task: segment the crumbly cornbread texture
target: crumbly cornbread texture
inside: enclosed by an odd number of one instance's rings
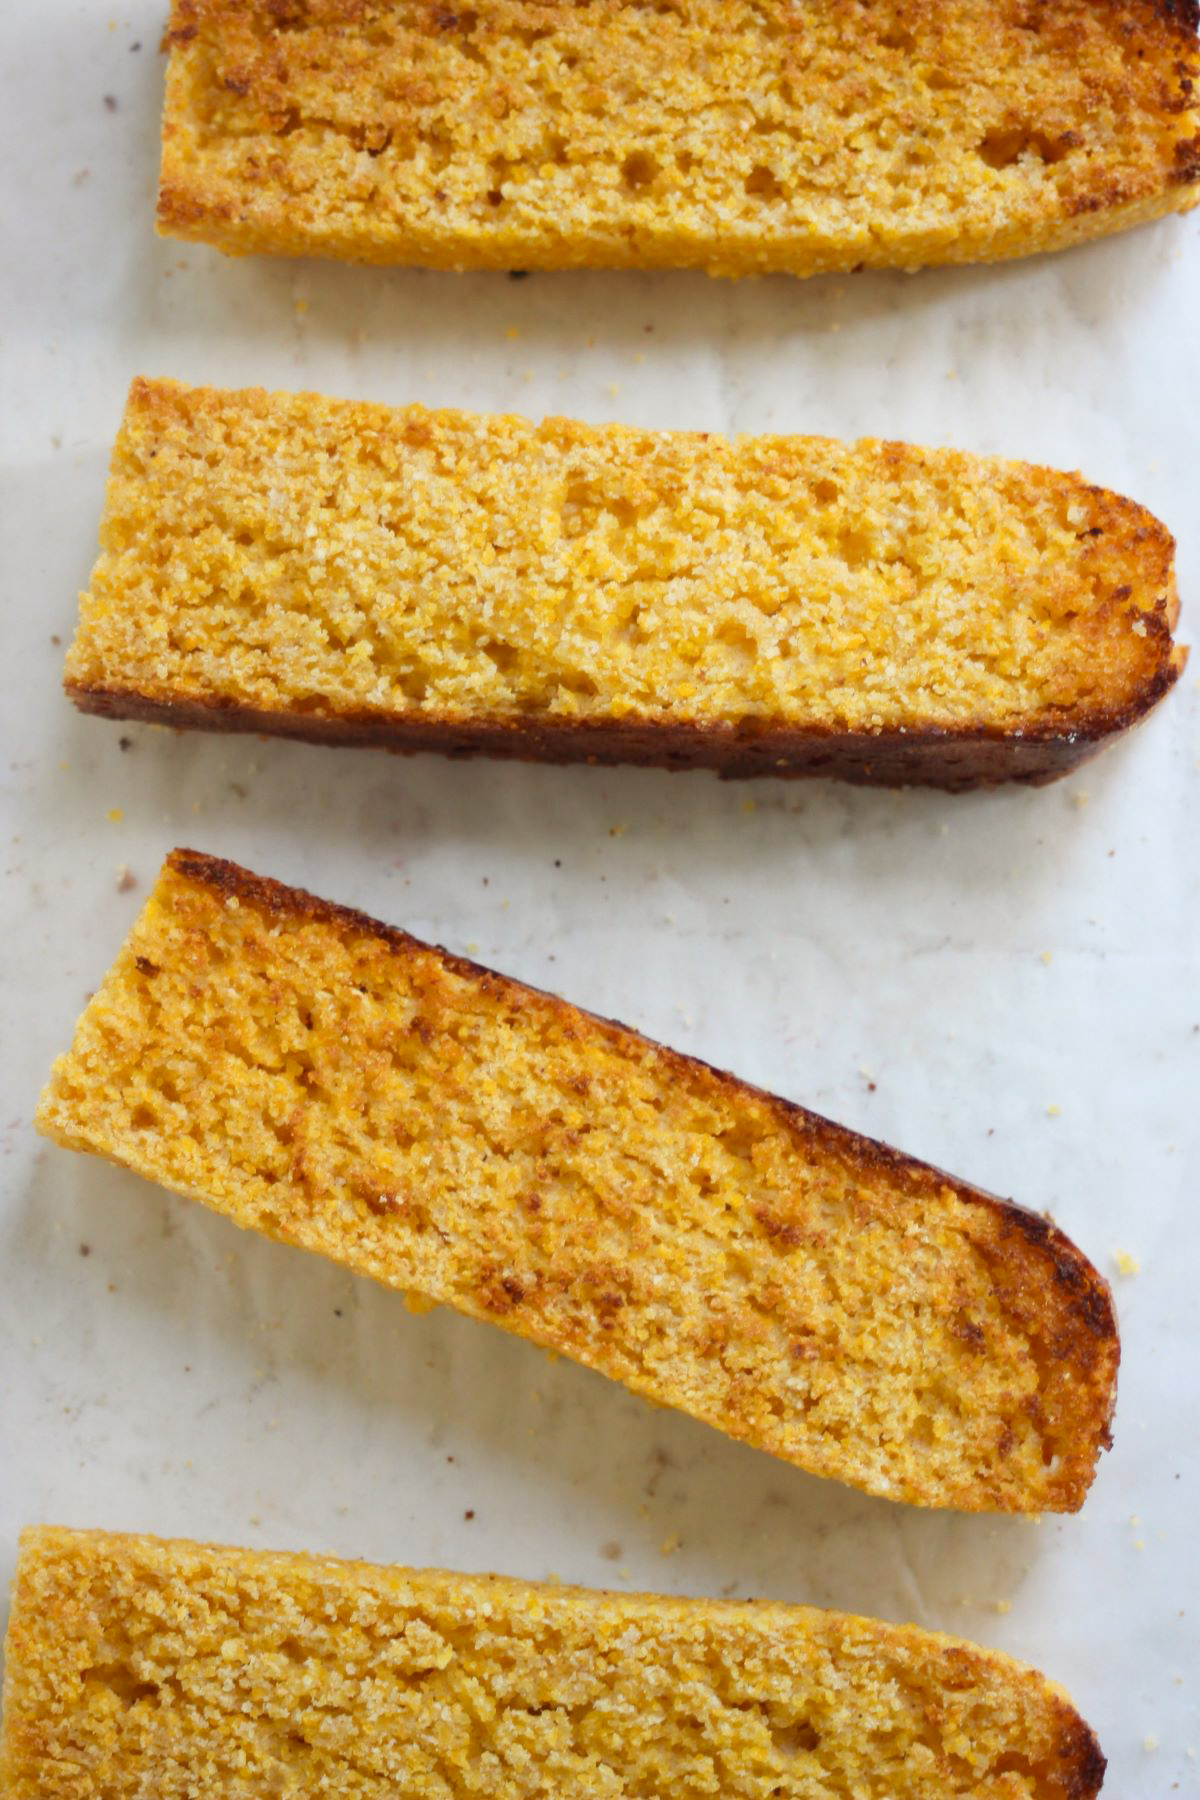
[[[972,1510],[1069,1510],[1080,1506],[1108,1433],[1120,1350],[1108,1287],[1076,1248],[1045,1221],[644,1038],[368,920],[205,856],[177,850],[53,1075],[39,1107],[38,1127],[65,1145],[102,1154],[259,1231],[528,1338],[804,1468],[898,1500]]]
[[[95,712],[401,747],[712,766],[731,773],[829,773],[950,785],[1057,774],[1150,707],[1175,679],[1173,539],[1137,504],[1048,469],[890,443],[787,437],[725,438],[338,402],[317,396],[218,391],[136,380],[115,448],[102,546],[67,667],[67,689]]]
[[[978,261],[1053,249],[1194,205],[1200,172],[1193,0],[715,0],[493,0],[471,7],[431,0],[173,0],[158,219],[162,230],[239,252],[270,251],[455,268],[698,267],[729,275]]]
[[[1100,1790],[1105,1765],[1094,1738],[1059,1687],[1005,1656],[938,1634],[810,1608],[621,1594],[147,1538],[41,1528],[24,1533],[10,1627],[1,1777],[9,1800],[278,1800],[279,1795],[379,1800],[875,1800],[1088,1800]]]

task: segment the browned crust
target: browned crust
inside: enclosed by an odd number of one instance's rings
[[[1200,0],[1104,0],[1105,4],[1131,22],[1134,15],[1145,15],[1144,31],[1149,36],[1164,28],[1167,35],[1178,39],[1180,48],[1191,50],[1200,22]],[[203,25],[221,22],[222,16],[243,5],[244,0],[171,0],[171,15],[160,42],[164,50],[193,41]],[[277,31],[303,29],[309,22],[309,0],[263,0],[272,28]],[[369,14],[366,0],[338,0],[337,10],[344,26],[351,27]],[[431,8],[438,29],[444,29],[444,20],[451,8]],[[1036,12],[1046,0],[1033,0],[1032,11]],[[1129,22],[1130,34],[1136,28]]]
[[[1063,1800],[1093,1800],[1102,1788],[1107,1768],[1107,1760],[1093,1731],[1073,1707],[1064,1702],[1061,1727],[1058,1779]]]
[[[976,1245],[989,1262],[997,1289],[1009,1309],[1032,1331],[1042,1328],[1044,1358],[1073,1370],[1074,1455],[1062,1470],[1055,1510],[1074,1511],[1082,1504],[1093,1475],[1097,1450],[1110,1447],[1121,1346],[1112,1294],[1106,1281],[1066,1234],[1050,1220],[1010,1201],[965,1183],[928,1164],[677,1050],[653,1043],[655,1054],[681,1074],[699,1071],[717,1080],[728,1093],[765,1101],[788,1129],[833,1157],[885,1172],[909,1195],[919,1199],[949,1186],[961,1202],[983,1209],[995,1224],[991,1242]],[[176,848],[167,857],[167,867],[182,878],[276,918],[305,919],[376,938],[403,953],[432,951],[451,971],[483,986],[489,993],[517,1000],[530,995],[573,1018],[582,1017],[612,1041],[652,1042],[620,1022],[586,1012],[541,989],[517,981],[366,915],[250,872],[235,863],[186,848]],[[1040,1292],[1048,1282],[1059,1306],[1049,1322]]]
[[[98,716],[213,731],[255,733],[335,746],[380,747],[402,755],[430,751],[456,758],[480,756],[548,763],[632,764],[676,771],[707,769],[729,779],[826,777],[880,787],[927,786],[956,792],[1014,782],[1039,786],[1064,776],[1141,720],[1174,684],[1186,661],[1186,652],[1173,647],[1167,621],[1156,613],[1145,620],[1161,646],[1155,673],[1131,703],[1082,715],[1068,727],[1035,720],[1019,728],[1002,729],[968,725],[865,732],[822,726],[702,726],[633,718],[566,720],[528,717],[463,720],[423,713],[408,716],[368,712],[259,709],[198,695],[155,694],[114,683],[66,680],[66,692],[80,710]]]

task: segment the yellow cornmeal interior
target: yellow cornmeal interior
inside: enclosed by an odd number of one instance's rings
[[[1096,1763],[1086,1732],[1062,1690],[1010,1658],[940,1635],[816,1609],[613,1594],[509,1580],[41,1527],[24,1533],[9,1640],[4,1742],[0,1762],[7,1800],[141,1800],[331,1795],[341,1800],[540,1800],[632,1796],[748,1800],[1088,1800],[1094,1785],[1066,1785]]]
[[[162,229],[238,251],[284,251],[449,267],[698,266],[724,274],[937,263],[1017,255],[1071,243],[1196,203],[1200,120],[1185,82],[1196,61],[1191,29],[1152,0],[1097,4],[1092,0],[932,0],[918,8],[901,0],[720,0],[594,0],[587,5],[491,0],[485,7],[411,0],[174,0],[159,211]]]
[[[1142,508],[1053,471],[892,444],[781,437],[736,439],[374,406],[256,391],[232,393],[136,381],[115,451],[102,544],[67,667],[68,683],[132,688],[158,699],[208,698],[269,711],[448,720],[650,720],[701,727],[743,721],[875,731],[887,728],[1069,726],[1143,702],[1170,651],[1146,619],[1171,601],[1171,538]]]
[[[900,1160],[649,1041],[365,921],[190,853],[176,852],[41,1098],[38,1127],[69,1147],[101,1153],[250,1227],[324,1254],[382,1282],[502,1325],[805,1468],[899,1500],[972,1509],[1070,1509],[1082,1502],[1108,1420],[1117,1349],[1072,1324],[1070,1293],[1053,1282],[1050,1259],[996,1208],[964,1199],[946,1177]]]

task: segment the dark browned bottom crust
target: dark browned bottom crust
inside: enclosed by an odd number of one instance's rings
[[[1082,1718],[1075,1714],[1064,1720],[1061,1752],[1063,1793],[1066,1800],[1095,1800],[1103,1786],[1108,1764],[1095,1734]]]
[[[709,770],[725,778],[834,778],[855,784],[895,788],[918,785],[956,793],[1008,783],[1044,785],[1070,773],[1149,712],[1178,676],[1179,667],[1167,666],[1152,690],[1124,713],[1095,717],[1078,729],[1037,727],[1025,730],[925,727],[876,733],[818,728],[669,725],[646,719],[496,719],[467,723],[436,718],[260,709],[204,698],[160,698],[133,688],[66,682],[67,694],[82,712],[112,719],[134,720],[185,729],[262,734],[339,747],[379,747],[400,754],[433,752],[459,759],[478,756],[554,764],[637,765],[673,771]]]

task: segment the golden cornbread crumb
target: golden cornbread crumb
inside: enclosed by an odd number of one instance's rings
[[[365,918],[194,852],[174,851],[127,944],[79,1023],[73,1049],[56,1064],[37,1114],[39,1128],[65,1146],[100,1153],[269,1236],[319,1252],[386,1285],[500,1325],[802,1467],[891,1498],[971,1510],[1069,1510],[1080,1506],[1109,1431],[1119,1350],[1110,1294],[1099,1274],[1053,1225],[684,1056]]]
[[[332,401],[316,396],[223,391],[135,380],[115,450],[101,550],[67,663],[67,689],[87,709],[224,728],[505,754],[707,764],[731,773],[827,772],[963,783],[1057,771],[1144,712],[1171,684],[1183,660],[1170,641],[1176,606],[1171,535],[1139,505],[1052,470],[885,442],[786,437],[726,438]]]
[[[10,1629],[0,1776],[8,1800],[262,1800],[288,1795],[356,1800],[650,1800],[1092,1800],[1103,1778],[1104,1757],[1063,1690],[1009,1657],[943,1635],[810,1608],[620,1594],[512,1580],[44,1527],[24,1532]]]
[[[1195,205],[1200,177],[1200,124],[1191,85],[1196,73],[1195,10],[1190,0],[883,0],[654,0],[490,0],[485,8],[425,0],[173,0],[158,216],[161,230],[237,252],[269,251],[454,268],[699,267],[717,274],[820,271],[985,260],[1049,250]]]

